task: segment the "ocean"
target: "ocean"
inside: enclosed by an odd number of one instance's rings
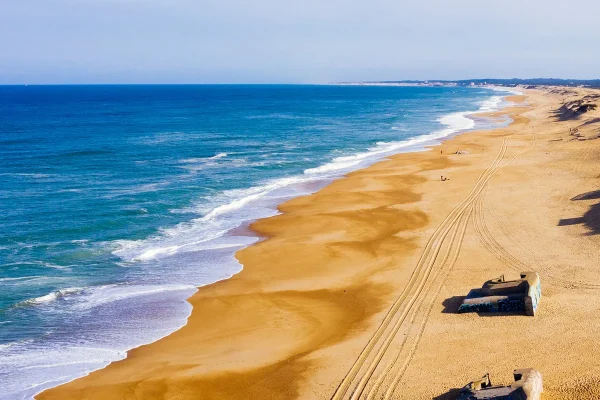
[[[125,357],[126,350],[157,340],[184,325],[192,307],[185,300],[201,286],[231,277],[243,268],[234,258],[234,252],[259,240],[242,229],[252,221],[277,214],[277,205],[286,200],[313,192],[337,178],[396,153],[420,150],[458,132],[507,123],[468,117],[476,111],[493,111],[504,105],[503,92],[486,88],[313,85],[99,85],[91,86],[0,86],[0,399],[28,399],[44,389],[58,385]]]

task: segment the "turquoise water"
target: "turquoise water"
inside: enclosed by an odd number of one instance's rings
[[[348,171],[361,168],[394,153],[418,150],[444,137],[479,126],[467,113],[501,107],[501,92],[479,88],[352,86],[146,86],[0,86],[0,346],[0,399],[30,398],[33,394],[122,358],[128,349],[158,339],[183,325],[191,309],[185,299],[199,287],[229,277],[242,269],[233,257],[235,251],[256,241],[256,237],[236,235],[236,228],[256,219],[276,214],[276,206],[286,199],[313,192]]]

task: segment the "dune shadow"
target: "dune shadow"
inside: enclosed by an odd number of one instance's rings
[[[587,113],[587,112],[596,110],[598,108],[598,104],[596,103],[598,99],[598,95],[588,95],[579,99],[567,102],[563,104],[560,108],[556,109],[552,112],[553,117],[558,121],[566,121],[578,119],[581,115]]]
[[[589,200],[600,199],[600,190],[594,190],[596,191],[592,191],[580,194],[570,199],[572,201],[585,200]]]
[[[456,400],[461,391],[461,389],[451,389],[451,390],[441,395],[432,398],[432,400]]]
[[[579,126],[585,126],[598,123],[600,122],[600,118],[595,118],[585,122],[581,125]]]
[[[464,296],[452,296],[452,297],[445,299],[442,303],[443,307],[442,313],[447,314],[453,314],[457,313],[460,306],[466,297]]]
[[[590,206],[588,210],[580,217],[567,218],[563,218],[559,220],[557,225],[560,226],[582,225],[588,229],[586,236],[600,234],[600,201]],[[600,199],[600,190],[580,194],[572,198],[573,201],[584,200],[591,200]]]

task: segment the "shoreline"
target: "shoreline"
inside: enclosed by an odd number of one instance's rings
[[[330,176],[324,177],[310,184],[310,188],[303,188],[301,196],[309,195],[336,180],[343,178],[345,174],[368,167],[385,159],[391,155],[417,151],[426,151],[433,145],[463,132],[464,128],[456,125],[457,121],[447,119],[457,116],[464,119],[473,120],[469,116],[497,108],[501,101],[501,94],[511,91],[500,88],[495,93],[491,93],[477,110],[456,111],[441,115],[438,120],[439,128],[433,130],[428,133],[397,142],[383,143],[348,157],[357,159],[350,160],[357,165],[351,165]],[[253,220],[228,232],[226,236],[244,237],[244,242],[251,243],[243,246],[251,245],[263,239],[254,232],[246,232]],[[310,179],[312,173],[332,167],[338,167],[335,163],[339,161],[337,158],[308,171]],[[133,349],[153,343],[171,334],[172,332],[150,341],[136,345]],[[198,289],[230,278],[240,271],[234,273],[209,284],[196,287]],[[122,356],[119,350],[119,356],[112,359],[111,363],[126,359],[128,355]],[[86,374],[58,384],[59,386],[88,375],[92,372]],[[187,318],[173,331],[177,331],[187,324]],[[284,202],[299,195],[286,198]],[[186,308],[192,307],[186,302]],[[107,363],[102,368],[111,364]],[[52,388],[43,388],[47,390]]]
[[[196,398],[200,392],[203,398],[330,398],[344,381],[353,388],[358,382],[344,378],[380,325],[414,272],[427,241],[479,181],[482,172],[504,153],[509,155],[489,177],[464,213],[447,230],[439,251],[454,262],[438,265],[429,279],[425,274],[423,290],[415,294],[415,306],[407,308],[407,319],[390,338],[389,347],[400,353],[384,352],[371,383],[367,378],[364,395],[391,392],[402,382],[400,398],[423,399],[441,395],[488,371],[506,383],[513,368],[534,366],[544,374],[547,399],[592,398],[598,394],[593,361],[579,356],[593,352],[594,341],[585,339],[600,328],[594,311],[600,304],[585,291],[596,290],[595,271],[586,261],[596,253],[600,239],[586,232],[594,229],[585,216],[566,226],[557,219],[585,212],[589,203],[568,202],[571,197],[595,186],[595,176],[570,155],[600,148],[599,141],[571,142],[566,134],[573,121],[556,122],[550,118],[562,101],[555,95],[541,91],[527,91],[531,106],[503,110],[514,119],[508,127],[484,132],[470,131],[446,140],[433,151],[399,154],[341,178],[316,193],[280,204],[282,214],[252,223],[252,229],[269,238],[236,253],[245,268],[231,279],[206,286],[190,299],[194,309],[187,325],[160,341],[129,351],[128,358],[65,385],[44,392],[36,398]],[[482,318],[476,315],[458,316],[451,311],[455,297],[501,273],[516,274],[521,266],[507,262],[503,251],[540,271],[545,291],[538,317],[506,317]],[[440,183],[440,172],[451,179]],[[568,355],[560,346],[568,341]],[[576,385],[583,379],[585,386],[581,391]],[[500,336],[505,346],[496,346]],[[521,350],[506,353],[506,347]],[[452,154],[463,149],[469,154]],[[394,360],[406,360],[406,367]]]
[[[515,104],[507,98],[517,99],[522,96],[514,90],[500,87],[486,87],[490,89],[496,91],[498,95],[493,95],[477,110],[452,112],[444,115],[438,120],[442,126],[448,126],[426,134],[413,137],[405,141],[398,142],[403,151],[385,150],[379,158],[375,153],[357,165],[357,169],[344,169],[337,175],[317,181],[317,189],[295,197],[288,198],[277,206],[277,213],[271,216],[247,222],[227,233],[237,236],[252,237],[256,241],[235,252],[235,258],[239,261],[237,254],[269,238],[268,234],[262,232],[254,226],[263,219],[269,219],[286,213],[281,210],[281,206],[296,199],[312,195],[335,182],[344,179],[347,175],[370,168],[379,163],[384,162],[390,158],[405,154],[427,152],[431,151],[445,142],[463,134],[494,129],[500,129],[502,123],[511,123],[507,120],[493,122],[486,114],[495,113],[506,116],[505,110]],[[191,313],[183,324],[176,330],[152,342],[138,346],[126,352],[126,356],[119,360],[113,361],[100,369],[92,371],[82,376],[46,389],[36,394],[33,398],[38,398],[41,394],[63,386],[103,370],[113,364],[129,360],[129,353],[138,349],[151,345],[172,335],[188,325]],[[451,123],[443,122],[445,118],[452,117],[457,115],[470,120],[474,123],[469,127],[452,127]],[[239,274],[243,271],[243,262],[242,267],[237,273],[214,282],[196,288],[198,290],[227,281]],[[474,128],[476,120],[498,125],[497,128],[486,127],[478,129]],[[197,293],[186,299],[193,312],[194,306],[190,301]],[[336,161],[335,160],[312,169],[318,170]],[[374,149],[370,149],[360,154],[367,154]],[[449,133],[438,136],[445,131],[454,131]],[[490,110],[489,102],[493,103]],[[410,144],[405,142],[415,142]]]

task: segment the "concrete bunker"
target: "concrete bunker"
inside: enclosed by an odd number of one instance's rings
[[[509,386],[493,386],[488,373],[480,379],[472,382],[463,387],[458,395],[457,400],[489,400],[493,399],[498,400],[540,400],[543,389],[542,377],[541,373],[531,368],[513,370],[513,373],[515,382]]]
[[[529,271],[531,272],[521,272],[519,280],[506,281],[503,275],[496,279],[489,280],[479,289],[472,289],[463,301],[458,310],[459,313],[470,312],[488,312],[492,313],[497,312],[520,313],[530,316],[534,316],[541,296],[541,283],[538,273]]]

